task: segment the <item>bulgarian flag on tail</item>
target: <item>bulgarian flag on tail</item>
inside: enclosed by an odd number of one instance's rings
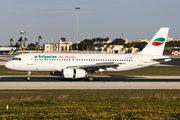
[[[160,37],[160,38],[155,39],[152,43],[152,45],[157,46],[159,46],[165,42],[165,38]]]

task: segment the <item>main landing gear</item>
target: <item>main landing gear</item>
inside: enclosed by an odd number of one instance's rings
[[[92,76],[88,76],[88,80],[91,81],[93,81],[93,77]]]
[[[93,76],[89,73],[87,74],[86,75],[86,76],[89,81],[93,81]]]
[[[28,80],[30,80],[30,77],[31,71],[28,71],[28,74],[26,78]]]

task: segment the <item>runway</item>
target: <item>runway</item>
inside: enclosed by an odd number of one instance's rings
[[[49,89],[180,89],[180,76],[95,76],[93,82],[82,79],[73,79],[75,80],[69,79],[65,79],[61,77],[43,76],[32,76],[30,81],[28,81],[24,78],[27,76],[1,76],[0,79],[0,89]]]

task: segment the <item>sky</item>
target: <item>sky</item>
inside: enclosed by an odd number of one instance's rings
[[[39,34],[42,38],[39,45],[42,45],[48,41],[57,43],[60,38],[65,37],[67,41],[70,41],[74,43],[77,41],[77,15],[78,17],[78,41],[81,41],[87,38],[91,38],[89,39],[100,37],[104,38],[108,37],[111,41],[117,38],[122,37],[131,41],[142,39],[146,39],[150,40],[161,27],[168,27],[170,28],[168,36],[173,38],[174,40],[178,37],[180,37],[180,14],[179,10],[180,0],[0,0],[0,46],[6,46],[10,45],[10,40],[12,37],[14,41],[13,43],[14,45],[21,36],[20,31],[26,31],[25,36],[28,40],[25,44],[36,43],[38,39]],[[77,7],[81,9],[77,11],[75,8]]]

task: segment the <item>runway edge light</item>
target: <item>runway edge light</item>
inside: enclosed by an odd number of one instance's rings
[[[8,109],[8,102],[7,105],[6,109]]]

